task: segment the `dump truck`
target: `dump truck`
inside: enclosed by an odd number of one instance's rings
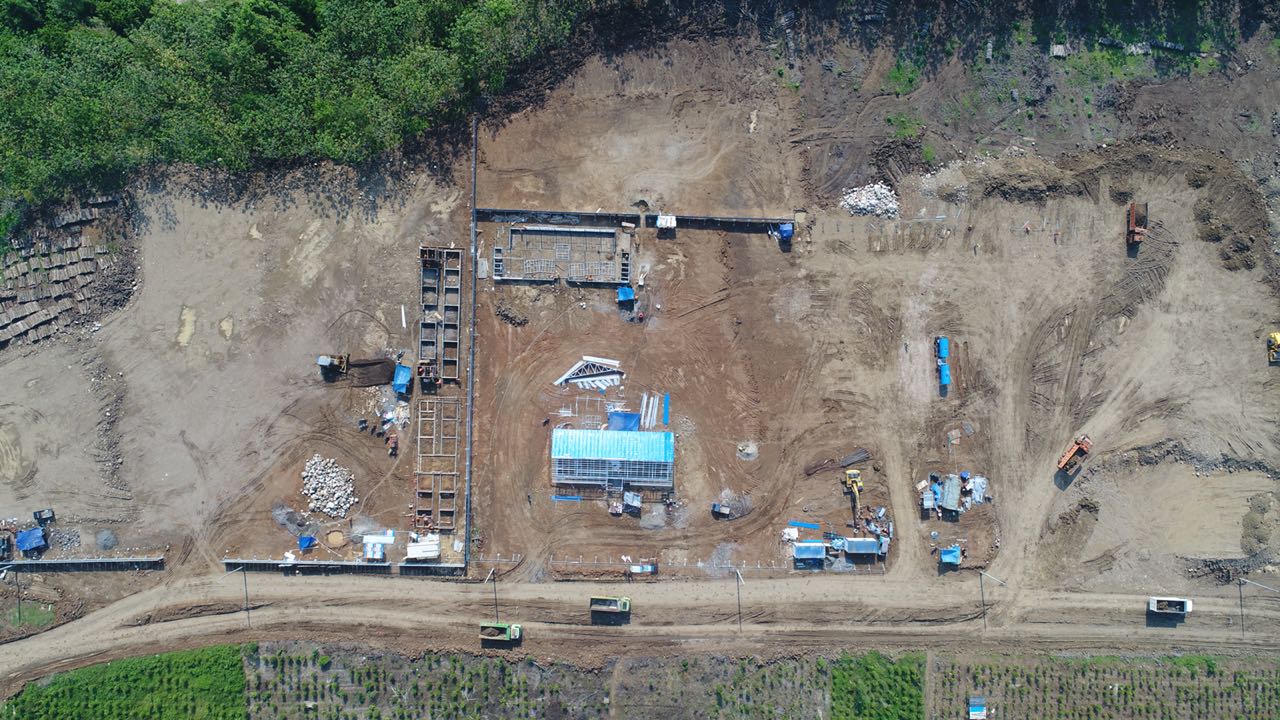
[[[613,613],[623,614],[631,612],[631,602],[629,597],[591,596],[589,603],[590,612]]]
[[[520,642],[522,635],[522,626],[518,624],[496,622],[494,623],[481,623],[479,636],[482,641],[501,642]]]
[[[1273,332],[1268,336],[1267,343],[1267,352],[1268,362],[1272,364],[1280,363],[1280,332]]]
[[[1058,470],[1068,474],[1074,473],[1092,449],[1092,439],[1086,434],[1080,434],[1073,442],[1060,458],[1057,464]]]
[[[1141,243],[1145,238],[1149,228],[1148,213],[1148,204],[1131,202],[1128,207],[1127,216],[1126,245],[1133,245]]]
[[[1150,612],[1159,614],[1183,616],[1190,613],[1192,609],[1192,603],[1191,599],[1167,597],[1153,597],[1149,597],[1147,610]]]

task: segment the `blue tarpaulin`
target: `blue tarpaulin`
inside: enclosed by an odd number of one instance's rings
[[[617,290],[617,301],[620,303],[634,301],[636,296],[633,288],[629,286],[620,286]]]
[[[617,431],[636,431],[640,430],[640,413],[616,412],[609,412],[607,429]]]
[[[820,542],[798,542],[793,545],[793,557],[796,559],[823,559],[826,555],[826,549],[824,544]]]
[[[663,401],[663,422],[664,426],[669,425],[669,407],[670,397],[669,393],[665,393]]]
[[[792,239],[794,232],[794,223],[784,223],[779,225],[779,229],[778,230],[780,239],[785,241]]]
[[[940,363],[938,367],[939,373],[939,383],[943,386],[947,386],[951,384],[951,374],[949,366],[947,363]]]
[[[941,563],[959,566],[961,562],[961,549],[959,545],[955,545],[941,550]]]
[[[19,551],[26,552],[40,549],[46,547],[46,543],[43,528],[32,528],[17,533],[16,544]]]
[[[936,338],[936,354],[939,359],[947,359],[949,356],[949,339],[945,336],[940,336]]]
[[[407,394],[409,386],[412,376],[412,370],[407,366],[397,364],[395,368],[392,384],[393,390],[399,394]]]
[[[815,530],[820,529],[820,525],[796,520],[792,520],[788,524],[793,527],[809,529]]]
[[[314,536],[309,536],[305,535],[298,538],[298,545],[299,549],[304,551],[317,546],[318,542]]]
[[[942,494],[939,500],[938,504],[942,509],[956,512],[960,512],[961,484],[959,477],[953,474],[948,474],[944,481]]]

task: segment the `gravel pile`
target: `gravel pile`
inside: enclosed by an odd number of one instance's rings
[[[897,196],[891,187],[883,183],[875,183],[865,186],[843,190],[840,205],[854,215],[871,215],[889,218],[898,218],[899,208]]]
[[[80,534],[78,530],[68,529],[51,529],[48,533],[48,543],[51,548],[70,549],[78,548],[81,544]]]
[[[351,471],[338,465],[335,460],[324,458],[317,454],[307,461],[302,472],[303,484],[302,492],[309,498],[308,512],[320,512],[335,518],[345,517],[348,511],[359,499],[354,496],[353,475]]]

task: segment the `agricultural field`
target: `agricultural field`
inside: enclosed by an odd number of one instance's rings
[[[0,716],[11,718],[39,718],[43,720],[128,720],[151,717],[157,720],[236,720],[245,718],[245,681],[241,648],[237,646],[211,646],[203,649],[121,660],[93,666],[54,676],[46,682],[31,685],[19,695],[0,707]]]
[[[983,695],[996,717],[1074,720],[1189,720],[1203,718],[1235,718],[1239,720],[1273,719],[1280,704],[1280,661],[1234,660],[1198,655],[1158,658],[1007,658],[951,657],[938,655],[930,660],[928,677],[929,717],[944,717],[962,707],[968,695]]]

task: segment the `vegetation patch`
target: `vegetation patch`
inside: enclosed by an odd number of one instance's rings
[[[1157,718],[1171,720],[1198,720],[1202,718],[1230,718],[1252,720],[1275,717],[1280,703],[1280,665],[1275,662],[1231,660],[1201,654],[1158,658],[1124,658],[1107,656],[1090,658],[932,658],[929,670],[930,717],[958,716],[968,695],[985,695],[989,709],[1000,717],[1053,718],[1079,718],[1093,720],[1128,720],[1132,718]]]
[[[8,611],[4,617],[5,624],[12,628],[26,627],[39,628],[50,625],[56,619],[56,611],[53,605],[42,603],[24,603],[21,608],[21,613],[16,606]]]
[[[116,0],[109,2],[30,2],[14,0],[0,14],[0,199],[39,202],[66,190],[117,185],[132,170],[151,163],[184,162],[235,169],[314,156],[355,163],[398,146],[404,139],[452,120],[469,110],[475,97],[502,89],[512,68],[567,38],[583,4],[578,0],[356,0],[348,2],[289,0]]]
[[[905,95],[915,90],[921,80],[921,67],[909,59],[899,59],[886,75],[883,87],[884,91],[898,95]]]
[[[924,718],[924,685],[925,659],[923,654],[908,654],[895,661],[873,651],[861,656],[843,655],[832,664],[832,696],[831,717],[837,720],[920,720]]]
[[[131,720],[137,718],[185,720],[229,720],[246,718],[245,681],[241,648],[237,646],[215,646],[203,649],[121,660],[56,675],[43,684],[30,684],[17,696],[0,707],[0,716],[7,718],[40,718],[44,720]]]
[[[886,119],[887,124],[893,128],[895,138],[903,139],[908,138],[915,137],[920,134],[923,128],[923,124],[920,118],[908,113],[900,113],[902,114],[889,115]]]

